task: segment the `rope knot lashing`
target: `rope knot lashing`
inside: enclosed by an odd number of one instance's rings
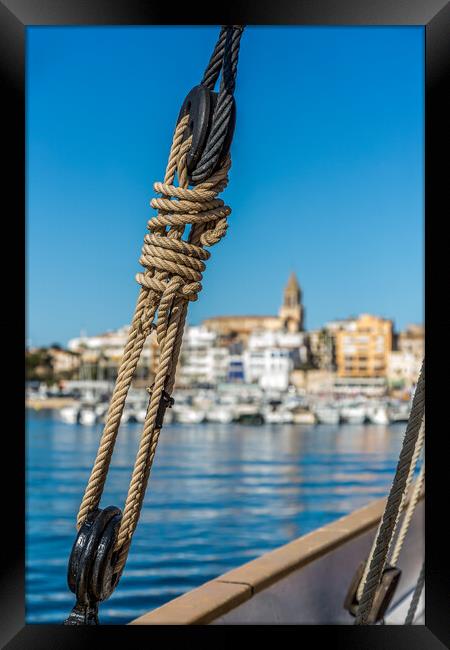
[[[233,100],[230,96],[234,90],[239,44],[242,29],[226,26],[222,30],[198,92],[209,99],[207,130],[199,141],[197,136],[202,125],[200,111],[195,114],[195,104],[187,103],[177,121],[163,182],[155,182],[154,189],[159,196],[152,199],[151,206],[158,212],[147,224],[149,232],[144,239],[140,260],[143,270],[135,275],[141,287],[119,369],[97,454],[77,517],[77,526],[80,530],[99,505],[110,463],[127,395],[147,337],[155,328],[160,352],[153,385],[148,390],[150,397],[142,433],[125,504],[114,543],[109,549],[114,554],[114,570],[118,580],[125,564],[133,533],[137,524],[166,408],[174,404],[170,395],[175,383],[175,374],[189,301],[195,301],[202,288],[201,282],[210,254],[205,248],[215,245],[225,236],[230,209],[218,196],[228,185],[228,172],[231,165],[229,149],[233,135],[235,114]],[[73,615],[77,623],[84,622],[90,612],[86,609]],[[221,90],[218,94],[212,92],[222,68]],[[94,593],[96,603],[108,594],[102,592]],[[96,611],[92,608],[92,619],[96,618]]]
[[[175,292],[177,296],[189,301],[196,301],[202,288],[201,282],[210,254],[204,247],[213,246],[225,236],[228,225],[227,219],[232,210],[216,195],[226,186],[230,161],[228,157],[223,166],[205,182],[193,188],[187,187],[180,187],[168,182],[156,182],[153,187],[161,196],[152,199],[150,205],[158,211],[157,215],[150,218],[147,227],[150,233],[145,236],[139,262],[146,270],[137,274],[136,279],[141,286],[154,291],[162,299],[171,278],[177,276],[181,283]],[[181,239],[182,234],[188,226],[197,228],[196,242]],[[176,229],[179,236],[175,237],[172,229]]]

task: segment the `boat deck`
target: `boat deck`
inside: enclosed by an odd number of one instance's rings
[[[354,624],[354,619],[343,607],[344,598],[356,567],[368,554],[384,509],[385,499],[381,499],[220,576],[150,612],[132,621],[133,625],[172,624]],[[424,555],[424,494],[418,504],[398,562],[402,574],[392,605],[385,618],[385,624],[403,624]],[[423,594],[414,624],[424,623]]]

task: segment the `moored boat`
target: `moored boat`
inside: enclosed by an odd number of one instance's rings
[[[228,424],[234,421],[236,417],[234,410],[230,406],[226,405],[214,405],[206,411],[206,421],[211,423],[215,423]]]
[[[97,421],[97,415],[94,407],[90,405],[86,406],[81,405],[79,412],[79,424],[86,426],[90,426],[94,425]]]
[[[243,424],[255,424],[260,425],[264,424],[265,420],[260,405],[256,402],[249,402],[247,403],[241,403],[236,406],[236,422]]]
[[[388,410],[385,404],[381,403],[376,403],[366,406],[366,412],[367,418],[370,422],[374,424],[387,425],[390,423],[390,419],[389,415]]]
[[[286,408],[284,406],[282,402],[274,402],[270,403],[262,409],[262,413],[264,420],[267,424],[288,424],[293,423],[294,420],[292,412]]]
[[[294,424],[314,424],[318,421],[314,413],[308,409],[302,409],[298,408],[300,409],[295,409],[292,413],[293,419]]]
[[[314,407],[314,413],[319,423],[326,424],[340,424],[341,416],[339,410],[335,406],[331,405],[323,405]]]
[[[200,423],[204,421],[206,416],[205,411],[195,408],[186,404],[178,404],[180,405],[175,405],[172,409],[173,416],[175,421],[179,423],[188,424],[196,424]]]
[[[64,407],[59,410],[59,416],[62,421],[68,424],[76,424],[78,421],[80,407],[76,404]]]
[[[365,405],[356,403],[343,406],[340,410],[340,414],[343,421],[350,424],[363,424],[366,420],[367,413]]]
[[[389,412],[389,417],[391,422],[402,423],[408,422],[411,406],[409,402],[391,402],[388,412]]]

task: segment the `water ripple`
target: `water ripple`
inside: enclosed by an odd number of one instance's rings
[[[174,425],[164,428],[159,444],[148,492],[125,572],[116,593],[101,607],[101,623],[124,623],[213,578],[220,574],[339,517],[385,494],[390,486],[405,427],[396,425],[385,429],[378,426],[281,426],[247,427],[211,425],[187,426]],[[75,518],[96,451],[101,428],[65,425],[46,412],[29,413],[27,424],[27,493],[26,612],[27,623],[61,623],[75,602],[66,585],[67,560],[75,537]],[[102,504],[123,506],[140,434],[139,425],[129,425],[120,432]]]

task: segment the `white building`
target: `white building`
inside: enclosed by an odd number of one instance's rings
[[[105,356],[120,359],[127,340],[129,330],[129,326],[127,325],[116,330],[93,336],[81,335],[79,337],[71,339],[68,343],[68,349],[76,352],[80,352],[84,350],[90,350],[94,352],[98,352],[102,351]]]
[[[409,353],[421,364],[425,353],[425,343],[424,334],[425,336],[424,326],[411,324],[407,326],[405,330],[399,333],[398,340],[398,350]]]
[[[253,383],[258,382],[262,389],[269,390],[271,389],[285,391],[289,385],[290,375],[294,366],[289,350],[280,348],[271,347],[269,348],[247,349],[243,354],[244,365],[246,382]]]
[[[328,322],[324,325],[324,329],[328,330],[330,332],[334,333],[338,331],[344,330],[349,331],[355,331],[357,326],[356,323],[357,317],[349,317],[344,319],[336,319]]]
[[[251,334],[248,340],[247,348],[251,351],[265,350],[271,348],[276,348],[288,351],[293,363],[293,368],[296,368],[303,364],[307,363],[308,357],[307,334],[304,332],[292,332],[283,330],[277,331],[256,331]]]
[[[228,379],[229,356],[228,348],[216,346],[217,334],[202,326],[192,326],[185,329],[180,356],[180,367],[177,376],[177,382],[183,385],[188,385],[197,383],[216,384]]]
[[[396,385],[408,387],[417,382],[421,367],[422,361],[422,357],[418,357],[414,353],[407,351],[400,350],[396,351],[391,351],[388,356],[388,360],[387,377],[390,384],[394,386]]]
[[[108,371],[108,377],[114,376],[117,372],[127,340],[129,330],[129,326],[126,325],[116,330],[108,331],[102,334],[91,336],[83,335],[69,340],[67,347],[70,350],[80,354],[82,367],[86,371],[89,365],[95,366],[100,362]],[[144,377],[153,371],[155,343],[155,332],[152,332],[142,351],[137,370],[136,377]]]

